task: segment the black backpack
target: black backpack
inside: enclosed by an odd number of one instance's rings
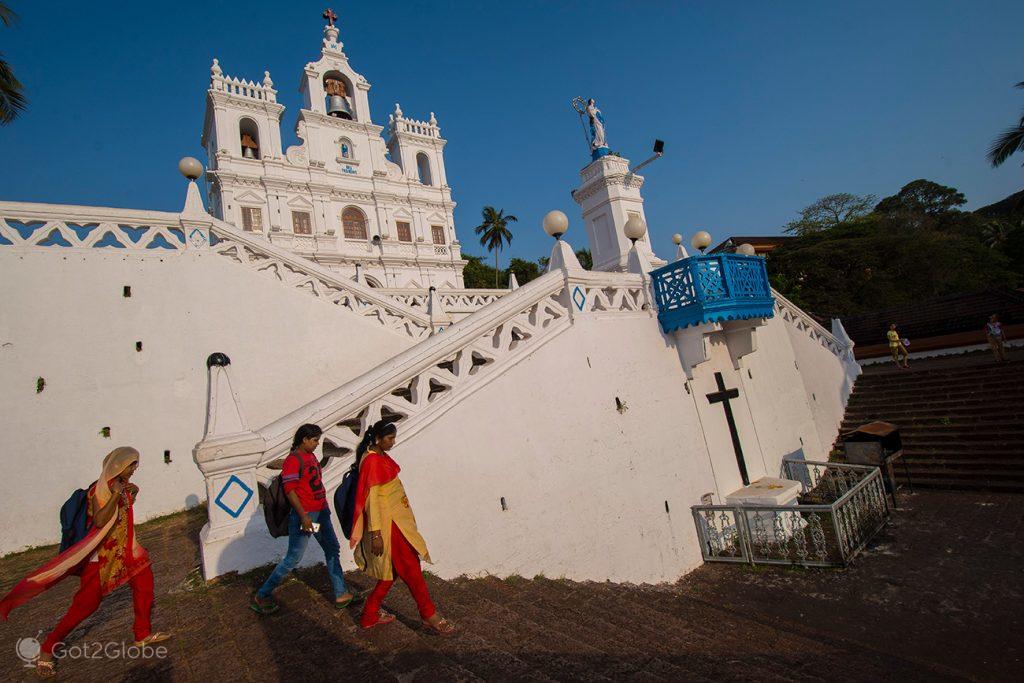
[[[85,489],[78,489],[73,492],[61,507],[59,517],[61,528],[61,538],[59,553],[63,552],[84,538],[87,533],[87,496],[88,490],[95,482]]]
[[[291,504],[287,498],[280,475],[276,475],[271,480],[268,486],[259,483],[259,493],[260,501],[263,506],[265,520],[271,536],[276,538],[289,535],[288,518],[292,508]]]
[[[334,495],[334,507],[337,515],[345,538],[350,540],[353,526],[356,498],[356,491],[359,479],[358,463],[354,463],[344,475]]]

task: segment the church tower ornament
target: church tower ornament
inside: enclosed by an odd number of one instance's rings
[[[585,132],[589,129],[588,141],[590,147],[592,160],[596,160],[601,157],[611,153],[606,141],[604,119],[601,110],[597,107],[594,98],[585,99],[576,96],[572,101],[572,105],[579,115],[582,124],[584,115],[587,116],[589,126],[583,123]]]

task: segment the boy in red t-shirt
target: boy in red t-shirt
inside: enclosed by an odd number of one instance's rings
[[[319,462],[313,452],[319,443],[322,431],[317,425],[305,424],[296,432],[291,452],[284,462],[281,475],[284,491],[293,508],[289,516],[289,542],[287,552],[254,597],[251,606],[256,613],[267,614],[277,610],[278,606],[271,598],[271,593],[301,560],[311,535],[315,537],[323,549],[328,572],[335,595],[335,605],[341,609],[351,604],[353,597],[347,590],[340,561],[340,545],[335,531],[321,478],[321,469],[328,457]]]

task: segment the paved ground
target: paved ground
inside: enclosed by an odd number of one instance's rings
[[[154,559],[157,582],[156,627],[175,632],[166,659],[143,661],[96,659],[62,663],[59,680],[179,680],[183,681],[376,679],[385,680],[518,679],[657,680],[1022,680],[1022,542],[1024,538],[1024,496],[935,491],[904,496],[896,520],[849,570],[813,570],[707,565],[672,586],[644,587],[537,579],[428,580],[436,601],[459,625],[462,632],[450,639],[431,638],[418,629],[415,608],[403,586],[396,586],[387,604],[401,621],[366,633],[357,628],[351,613],[335,610],[326,602],[327,582],[322,566],[306,570],[279,590],[282,611],[262,619],[246,608],[248,595],[267,570],[208,586],[198,579],[196,539],[203,511],[182,514],[141,526],[140,537]],[[32,678],[15,653],[16,640],[49,628],[65,609],[76,586],[74,579],[18,610],[0,628],[0,676],[11,681]],[[130,641],[130,593],[123,587],[70,638],[69,645]],[[0,559],[2,590],[54,552],[48,547]],[[351,584],[366,589],[370,582],[353,573]]]

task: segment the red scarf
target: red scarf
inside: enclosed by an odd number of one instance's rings
[[[363,533],[363,514],[370,489],[374,486],[385,484],[397,478],[400,471],[399,465],[386,453],[369,452],[364,457],[359,466],[359,478],[356,493],[353,524],[350,542],[350,548],[355,548],[360,541]]]

